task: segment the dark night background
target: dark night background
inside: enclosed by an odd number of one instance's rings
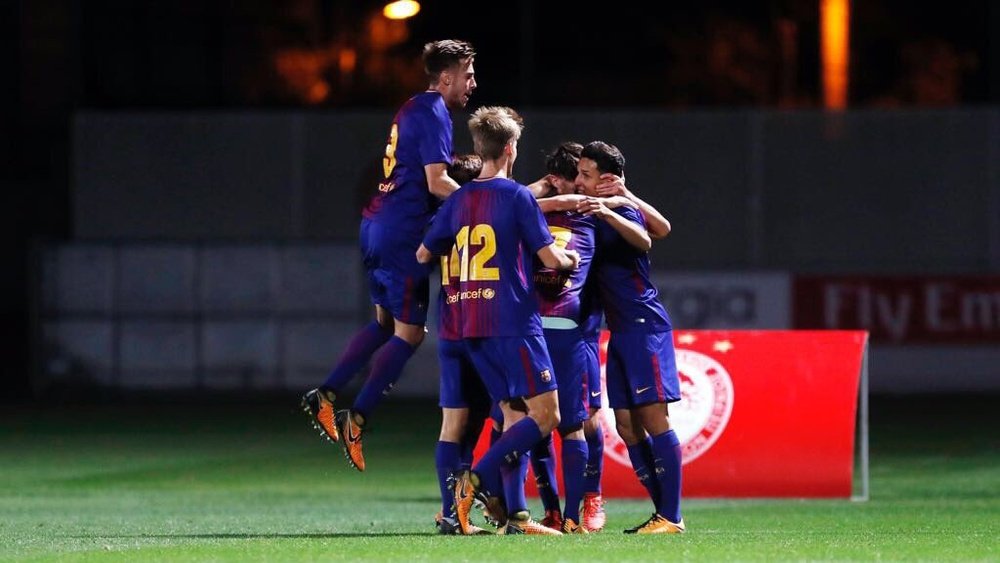
[[[412,21],[391,23],[380,17],[381,2],[319,0],[198,0],[156,1],[12,0],[0,3],[0,68],[8,78],[0,92],[0,179],[2,189],[0,307],[3,397],[14,400],[27,396],[29,251],[33,241],[66,239],[72,232],[69,138],[72,115],[79,110],[133,111],[236,110],[265,111],[307,107],[321,113],[343,108],[393,107],[424,85],[418,62],[420,46],[432,38],[459,37],[474,42],[481,81],[474,105],[503,104],[518,107],[641,107],[673,110],[754,107],[805,109],[822,107],[818,0],[720,1],[689,3],[617,2],[589,12],[568,1],[477,3],[428,0]],[[1000,5],[983,0],[925,4],[890,0],[852,3],[849,106],[853,108],[935,108],[999,103],[1000,94]]]

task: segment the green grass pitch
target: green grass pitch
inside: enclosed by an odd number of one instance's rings
[[[433,454],[439,416],[433,404],[386,403],[374,418],[375,429],[365,440],[368,471],[363,475],[348,467],[338,447],[321,441],[291,398],[279,404],[175,405],[3,407],[0,416],[0,561],[155,560],[463,560],[468,561],[705,560],[1000,560],[1000,461],[994,399],[873,402],[870,502],[790,500],[686,500],[684,510],[689,532],[682,536],[625,536],[619,530],[644,520],[652,510],[646,502],[609,500],[607,529],[598,535],[566,537],[441,537],[434,534],[433,515],[439,509]]]

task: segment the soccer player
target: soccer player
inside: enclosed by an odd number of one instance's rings
[[[463,469],[469,469],[479,432],[491,407],[488,394],[466,355],[461,336],[458,290],[457,284],[447,284],[448,263],[442,258],[442,287],[439,295],[438,352],[440,367],[439,404],[442,410],[442,425],[435,452],[435,460],[442,500],[442,510],[434,518],[439,533],[447,535],[461,533],[458,521],[452,516],[454,496],[448,479]],[[482,168],[482,160],[477,154],[456,156],[448,170],[448,175],[461,185],[467,184],[478,176]],[[485,530],[472,526],[473,533],[490,533]]]
[[[420,263],[428,263],[436,256],[447,256],[447,285],[455,284],[460,305],[461,329],[467,354],[494,401],[499,402],[504,413],[505,431],[471,470],[464,471],[457,477],[454,487],[456,516],[463,534],[471,533],[470,514],[475,499],[494,507],[501,491],[500,468],[505,459],[516,460],[560,423],[555,378],[545,345],[530,273],[526,270],[533,254],[547,267],[559,270],[575,269],[580,257],[574,252],[561,249],[553,241],[537,203],[526,187],[509,179],[517,154],[517,144],[522,128],[516,113],[508,108],[488,107],[477,110],[469,122],[476,152],[484,161],[480,177],[454,194],[442,206],[416,254]],[[517,403],[523,403],[526,414],[513,410]],[[509,525],[505,515],[501,515],[502,524]]]
[[[361,247],[368,278],[371,298],[375,306],[375,320],[360,330],[352,339],[337,364],[323,384],[305,394],[301,403],[316,425],[332,441],[341,441],[349,462],[361,472],[366,468],[361,441],[369,418],[376,405],[397,381],[405,364],[423,340],[429,294],[427,266],[417,263],[414,255],[439,199],[448,197],[459,185],[446,174],[452,151],[452,124],[448,109],[464,108],[476,85],[473,63],[475,52],[469,43],[453,40],[442,40],[425,44],[422,60],[429,80],[429,89],[409,99],[396,114],[391,126],[383,160],[384,180],[364,211],[360,232]],[[370,360],[372,364],[370,373],[350,410],[334,411],[334,402],[337,394]]]
[[[599,340],[603,309],[594,283],[589,283],[585,291],[584,308],[586,312],[581,327],[588,350],[588,372],[590,376],[589,395],[589,417],[584,424],[584,433],[587,440],[589,452],[585,473],[582,525],[590,532],[601,531],[606,522],[601,486],[604,456],[604,430],[601,423],[602,389],[600,385]],[[624,177],[605,172],[600,175],[595,191],[598,196],[603,197],[602,203],[612,209],[623,205],[636,208],[641,212],[650,239],[662,239],[669,234],[671,227],[669,221],[654,207],[638,197],[625,186]]]
[[[588,533],[581,523],[579,509],[583,494],[584,474],[588,459],[588,445],[583,432],[583,424],[588,416],[588,352],[581,330],[581,296],[594,252],[595,217],[583,215],[577,212],[556,209],[545,213],[545,220],[558,246],[576,251],[581,256],[577,270],[561,272],[540,266],[536,268],[534,278],[546,343],[553,362],[557,381],[561,421],[558,430],[562,439],[562,466],[566,498],[565,511],[560,513],[553,465],[550,435],[532,449],[531,460],[546,513],[543,525],[560,529],[564,533]],[[582,146],[576,143],[563,143],[547,157],[548,180],[557,195],[575,194],[574,181],[577,161]],[[544,211],[548,202],[543,199],[540,205]]]
[[[586,376],[584,393],[586,397],[588,411],[583,430],[587,445],[587,459],[584,470],[582,526],[588,533],[602,530],[606,520],[601,492],[601,480],[603,471],[604,437],[600,414],[603,392],[601,383],[598,344],[603,313],[593,281],[584,283],[581,293],[574,298],[579,300],[579,325],[586,349],[583,371]],[[565,142],[546,158],[547,175],[528,187],[541,197],[539,204],[548,219],[552,212],[574,211],[587,197],[576,194],[577,165],[583,145],[573,142]],[[558,529],[563,528],[563,515],[559,509],[559,499],[555,484],[555,463],[553,457],[551,436],[532,449],[531,461],[545,514],[541,524]],[[601,195],[607,194],[602,201],[609,209],[624,205],[638,208],[638,203],[626,197],[623,179],[611,174],[602,174],[596,190]],[[557,375],[560,379],[560,397],[566,395],[569,384],[562,384],[561,373],[557,366]],[[565,407],[565,399],[560,398],[560,405]],[[583,281],[590,276],[578,276]],[[660,214],[650,206],[654,214]]]
[[[602,174],[609,173],[623,178],[625,160],[620,151],[612,145],[596,141],[584,146],[578,166],[577,185],[588,200],[578,207],[580,211],[598,218],[596,258],[591,270],[596,278],[611,337],[609,343],[606,381],[609,403],[615,414],[617,430],[625,443],[635,472],[653,500],[656,510],[645,523],[630,529],[625,533],[682,533],[685,529],[680,508],[681,476],[681,451],[678,438],[670,426],[667,403],[679,401],[680,394],[672,341],[672,327],[666,311],[658,300],[658,292],[649,279],[650,264],[647,252],[652,244],[642,214],[628,207],[608,209],[599,198],[596,188]]]

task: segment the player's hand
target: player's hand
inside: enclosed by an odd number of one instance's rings
[[[432,254],[422,243],[415,253],[416,259],[420,264],[427,264],[431,262],[433,258]]]
[[[605,173],[600,176],[600,182],[596,187],[596,193],[601,196],[611,196],[615,195],[628,196],[628,191],[625,185],[624,177],[620,177],[610,173]]]
[[[587,197],[586,199],[577,205],[577,212],[587,216],[593,215],[599,218],[604,218],[612,211],[603,203],[602,199],[591,197]]]
[[[570,270],[574,270],[578,268],[580,260],[580,254],[575,250],[564,250],[564,252],[569,259],[571,260],[572,264],[568,269]]]

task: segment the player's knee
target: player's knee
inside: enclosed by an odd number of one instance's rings
[[[409,344],[414,348],[417,348],[424,340],[426,332],[423,326],[417,325],[409,325],[401,323],[396,323],[395,331],[395,335]]]
[[[535,422],[543,435],[547,435],[556,429],[560,423],[560,419],[558,409],[548,408],[543,407],[532,411],[528,414]]]
[[[625,423],[619,420],[616,424],[616,429],[619,435],[624,442],[629,445],[637,443],[639,441],[633,427],[630,423]]]
[[[540,427],[543,434],[548,434],[557,428],[561,421],[558,409],[554,409],[545,411],[545,428]]]
[[[424,331],[420,331],[415,335],[413,339],[408,341],[415,349],[422,343],[425,338],[426,334]]]
[[[382,330],[387,333],[392,333],[395,329],[395,320],[390,312],[376,305],[375,318],[376,321]]]
[[[560,424],[558,428],[558,432],[563,439],[573,439],[580,440],[584,439],[583,423],[579,424],[565,425]]]

